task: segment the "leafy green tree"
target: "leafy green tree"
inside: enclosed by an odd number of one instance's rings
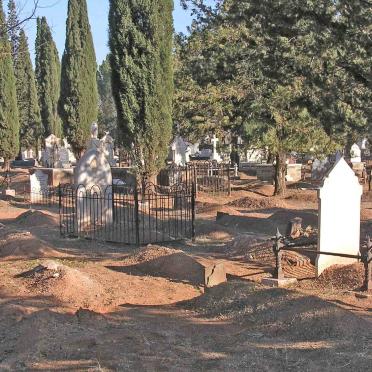
[[[251,145],[260,144],[268,147],[276,159],[275,194],[283,194],[285,190],[285,156],[288,151],[314,150],[325,155],[333,151],[335,143],[342,145],[368,130],[368,124],[371,120],[371,59],[371,31],[372,15],[369,1],[357,0],[352,2],[344,0],[306,1],[294,0],[231,0],[219,1],[214,9],[205,5],[201,0],[191,0],[198,17],[189,41],[200,40],[200,53],[187,62],[189,74],[200,87],[208,90],[223,85],[230,86],[233,92],[233,116],[239,119],[237,128],[244,128]],[[288,98],[287,104],[279,99],[281,94]],[[313,129],[304,136],[303,131],[307,126]],[[317,143],[316,148],[311,145]]]
[[[20,34],[18,52],[18,57],[15,64],[15,70],[17,93],[17,98],[19,114],[20,134],[20,144],[21,148],[29,148],[33,147],[38,151],[42,132],[43,134],[39,107],[37,93],[35,76],[30,56],[27,39],[25,32],[21,30]]]
[[[36,53],[35,70],[37,85],[38,97],[41,115],[44,137],[53,134],[58,137],[62,137],[62,123],[58,111],[58,102],[60,94],[60,82],[61,68],[57,49],[49,26],[45,17],[37,18],[37,35],[35,45]]]
[[[80,157],[86,146],[90,131],[90,127],[93,122],[97,120],[98,110],[98,96],[96,76],[97,70],[96,60],[92,36],[88,18],[86,0],[69,0],[68,5],[68,14],[66,30],[66,40],[65,49],[62,60],[61,85],[61,94],[59,104],[59,111],[62,119],[64,132],[76,155]]]
[[[0,156],[4,157],[5,161],[5,164],[16,155],[18,154],[19,148],[19,124],[16,91],[16,83],[12,61],[11,46],[8,40],[7,28],[6,26],[2,0],[0,0],[0,93]]]
[[[109,20],[111,59],[113,92],[118,114],[118,125],[120,132],[119,141],[132,153],[132,157],[138,169],[139,176],[144,180],[153,176],[163,166],[167,155],[172,129],[173,68],[172,57],[173,29],[173,20],[172,16],[173,0],[140,0],[127,1],[121,0],[110,0],[110,7]]]
[[[117,114],[114,100],[112,92],[111,77],[111,68],[110,64],[109,57],[108,55],[99,67],[97,74],[97,82],[99,97],[99,111],[98,118],[100,125],[100,129],[103,131],[109,131],[115,140],[117,140]]]

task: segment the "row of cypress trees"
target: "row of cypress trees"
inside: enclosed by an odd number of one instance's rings
[[[26,36],[23,30],[19,30],[14,0],[9,0],[8,22],[5,20],[2,4],[0,0],[0,23],[1,27],[0,56],[0,155],[8,159],[16,155],[19,150],[19,138],[21,147],[38,147],[41,138],[52,133],[58,136],[65,135],[78,157],[84,151],[91,123],[97,120],[98,110],[97,67],[93,41],[89,23],[86,0],[69,0],[66,27],[66,43],[61,66],[55,44],[45,17],[37,19],[36,55],[35,74],[32,65]],[[110,29],[109,42],[110,48],[109,65],[104,69],[112,73],[112,91],[116,107],[118,124],[118,142],[132,152],[134,161],[142,178],[149,178],[163,165],[171,135],[172,123],[173,70],[172,55],[173,27],[173,0],[131,0],[110,0],[109,25]]]

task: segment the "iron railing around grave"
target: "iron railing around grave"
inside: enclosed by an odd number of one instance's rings
[[[184,183],[190,188],[192,184],[196,184],[196,192],[201,193],[201,192],[211,194],[231,194],[231,180],[235,171],[235,169],[226,163],[219,163],[215,161],[193,161],[184,166],[178,166],[173,164],[162,170],[157,177],[157,184],[164,186],[171,186],[177,184]]]
[[[372,241],[368,235],[366,242],[360,250],[361,253],[357,255],[346,254],[334,252],[315,251],[306,247],[306,244],[302,243],[300,247],[295,245],[297,244],[287,241],[280,233],[278,229],[274,241],[273,250],[276,260],[276,264],[274,274],[274,279],[284,279],[284,274],[282,266],[282,251],[289,251],[303,253],[310,253],[320,255],[325,255],[356,259],[364,263],[365,277],[362,290],[372,293]],[[312,242],[308,244],[312,244]]]
[[[61,188],[59,206],[60,204],[60,231],[62,236],[82,238],[133,245],[138,245],[180,240],[195,237],[195,186],[190,188],[183,184],[167,187],[162,187],[147,183],[143,188],[122,186],[110,186],[102,190],[98,185],[86,190],[85,186],[66,185]]]
[[[41,207],[58,207],[59,203],[59,197],[60,187],[48,186],[41,188],[31,188],[25,186],[23,190],[23,202],[28,205],[32,208]]]

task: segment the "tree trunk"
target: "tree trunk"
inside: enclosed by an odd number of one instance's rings
[[[286,153],[284,152],[278,152],[276,155],[275,176],[275,186],[274,195],[283,196],[285,195],[286,189],[286,179],[285,181],[286,173]]]

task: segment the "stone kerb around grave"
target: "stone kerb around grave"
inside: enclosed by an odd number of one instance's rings
[[[335,164],[328,173],[323,181],[323,185],[318,192],[319,214],[319,225],[318,248],[319,251],[358,255],[360,246],[360,207],[362,191],[362,187],[359,182],[353,171],[342,157]],[[340,264],[349,264],[355,262],[355,259],[345,258],[334,256],[321,255],[317,255],[316,266],[317,277],[327,268],[333,265]]]
[[[113,222],[112,189],[112,174],[110,165],[103,151],[96,148],[92,148],[86,151],[76,166],[74,172],[74,183],[77,187],[76,194],[76,211],[78,228],[80,231],[91,228],[94,224],[95,228],[99,228],[100,225],[107,226]]]

